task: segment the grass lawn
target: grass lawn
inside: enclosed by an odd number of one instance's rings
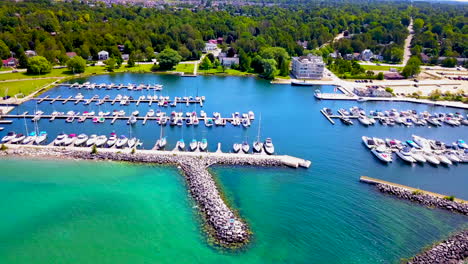
[[[387,66],[369,65],[361,65],[367,72],[367,70],[376,71],[387,71],[391,68],[394,68],[398,70],[402,70],[404,68],[402,67]]]
[[[189,63],[185,64],[183,64],[179,63],[176,67],[175,71],[179,72],[183,72],[187,74],[193,74],[194,68],[194,64]]]
[[[0,97],[1,97],[5,96],[5,92],[8,88],[8,92],[7,95],[12,96],[19,93],[23,93],[25,96],[48,84],[53,82],[58,79],[41,79],[37,80],[16,81],[6,82],[0,82]]]
[[[217,68],[219,69],[215,69],[203,70],[199,69],[198,72],[201,74],[212,74],[217,75],[215,74],[224,75],[239,76],[243,76],[252,75],[252,73],[244,72],[232,69],[225,69],[224,73],[222,70],[222,68]]]
[[[2,71],[10,71],[13,69],[9,67],[3,67],[3,65],[0,69],[0,73]]]

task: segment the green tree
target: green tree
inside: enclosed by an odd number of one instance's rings
[[[135,61],[133,57],[134,56],[130,56],[128,61],[127,62],[127,67],[134,67],[135,65]]]
[[[1,39],[0,42],[0,58],[2,59],[6,59],[10,57],[11,57],[10,49],[8,47]]]
[[[19,68],[27,68],[28,64],[28,58],[24,52],[23,48],[18,48],[16,52],[18,61],[19,63]]]
[[[450,67],[452,68],[456,66],[457,62],[456,58],[448,58],[444,59],[441,63],[441,65],[444,67]]]
[[[106,60],[105,59],[104,63],[106,66],[106,70],[112,72],[115,68],[116,70],[117,64],[117,63],[115,59],[114,58],[110,58]]]
[[[418,18],[414,20],[413,24],[413,28],[415,31],[419,31],[423,28],[424,24],[424,20],[420,18]]]
[[[76,73],[83,73],[85,70],[86,66],[86,62],[83,58],[79,56],[75,56],[67,61],[67,67],[71,72]]]
[[[383,80],[384,78],[384,74],[381,72],[378,73],[376,78],[379,80]]]
[[[267,79],[273,79],[276,75],[277,70],[276,65],[276,61],[273,59],[263,59],[262,62],[263,67],[263,71],[262,76]]]
[[[402,75],[406,78],[416,75],[420,73],[420,69],[421,61],[418,56],[412,56],[408,61],[404,68],[402,72]]]
[[[366,76],[369,77],[370,77],[374,76],[374,72],[369,70],[366,72]]]
[[[28,63],[27,72],[31,74],[43,74],[48,73],[51,71],[52,67],[51,63],[45,58],[41,56],[35,56],[28,59]]]
[[[238,51],[239,57],[239,66],[241,71],[249,71],[250,69],[251,62],[251,58],[247,55],[243,49],[239,49],[239,53]]]
[[[182,58],[177,51],[174,50],[170,48],[165,48],[162,52],[158,54],[157,58],[161,70],[170,70],[180,62]]]
[[[199,69],[206,70],[211,69],[213,66],[210,60],[207,56],[205,56],[199,66],[201,68]]]

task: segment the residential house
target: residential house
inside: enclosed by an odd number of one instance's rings
[[[404,78],[400,73],[396,72],[387,72],[385,73],[384,74],[384,78],[390,80],[395,80],[404,79]]]
[[[18,60],[16,58],[10,57],[10,58],[3,60],[2,61],[3,66],[6,67],[16,67],[18,64]]]
[[[373,57],[374,55],[372,51],[368,49],[364,49],[366,50],[362,51],[361,55],[361,59],[365,61],[370,61]]]
[[[311,54],[306,55],[308,56],[294,57],[292,59],[292,73],[296,78],[301,79],[322,79],[325,65],[321,56],[315,56]]]
[[[66,52],[66,56],[70,58],[72,58],[76,56],[77,56],[76,52]]]
[[[207,42],[209,43],[205,43],[204,52],[207,52],[215,50],[218,48],[217,44],[215,43]]]
[[[98,52],[98,59],[101,60],[105,60],[109,59],[109,53],[107,51],[101,50],[103,51]]]
[[[430,61],[430,57],[427,55],[423,53],[420,53],[421,61],[424,63],[429,63]]]
[[[129,54],[122,54],[121,57],[124,61],[128,61],[129,59]]]
[[[27,50],[26,49],[25,54],[27,57],[32,57],[37,55],[37,53],[33,50]]]
[[[305,49],[307,49],[308,43],[308,41],[303,41],[299,40],[298,39],[297,44]]]
[[[118,47],[116,48],[118,48],[120,52],[123,52],[125,48],[125,46],[120,44],[116,46]]]
[[[226,67],[230,67],[235,64],[235,65],[239,65],[239,58],[237,55],[237,54],[232,57],[227,57],[226,53],[220,53],[218,56],[218,58],[221,64],[222,65]]]
[[[391,97],[392,95],[383,88],[378,88],[374,89],[370,88],[371,92],[371,96],[374,97]]]

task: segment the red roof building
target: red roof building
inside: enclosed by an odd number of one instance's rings
[[[72,58],[76,56],[77,56],[76,52],[66,52],[66,56],[70,57],[68,58]]]
[[[15,58],[11,57],[5,60],[2,60],[2,63],[4,67],[16,67],[18,63],[18,60]]]

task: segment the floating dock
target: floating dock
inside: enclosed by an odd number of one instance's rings
[[[75,105],[81,102],[85,102],[85,105],[89,104],[93,101],[98,101],[97,104],[110,103],[113,105],[118,102],[119,104],[122,99],[113,98],[101,99],[97,97],[89,98],[73,98],[71,95],[67,98],[63,98],[60,96],[53,98],[46,96],[47,97],[31,98],[31,100],[36,100],[38,104],[42,103],[47,101],[51,103],[51,104],[57,102],[62,102],[62,105],[72,101]],[[197,98],[184,99],[184,98],[177,97],[176,99],[126,99],[126,104],[124,105],[135,103],[137,104],[137,106],[141,103],[146,103],[150,104],[155,103],[164,103],[169,104],[173,103],[175,104],[179,103],[192,104],[200,104],[200,106],[203,106],[204,101],[203,97]]]

